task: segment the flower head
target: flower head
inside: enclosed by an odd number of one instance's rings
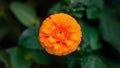
[[[60,14],[54,14],[50,16],[44,20],[41,27],[40,26],[39,39],[42,45],[48,53],[53,54],[59,56],[66,55],[76,50],[81,41],[82,34],[80,25],[77,22],[73,17],[67,14],[63,13],[58,13]]]

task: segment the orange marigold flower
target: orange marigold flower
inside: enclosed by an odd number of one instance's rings
[[[50,16],[44,20],[41,27],[40,26],[39,39],[42,45],[48,53],[53,54],[59,56],[70,54],[72,52],[76,50],[81,41],[82,34],[80,25],[77,22],[73,17],[67,14],[63,13],[58,13],[60,14],[54,14]]]

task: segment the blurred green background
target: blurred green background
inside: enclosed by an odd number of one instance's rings
[[[120,0],[0,0],[0,68],[120,68]],[[81,27],[83,34],[82,41],[78,48],[75,52],[70,54],[66,56],[60,56],[60,57],[48,54],[41,46],[38,39],[38,35],[39,29],[43,20],[51,14],[57,13],[61,13],[60,12],[66,13],[74,17],[78,22],[81,26]]]

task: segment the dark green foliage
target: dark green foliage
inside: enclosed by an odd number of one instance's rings
[[[26,48],[33,49],[42,49],[42,47],[40,45],[38,37],[39,29],[40,28],[33,26],[35,27],[30,27],[22,33],[22,34],[19,40],[19,45]]]
[[[3,63],[5,68],[67,68],[116,68],[120,68],[120,18],[120,1],[118,0],[56,0],[26,0],[9,0],[11,1],[4,0],[0,0],[0,66],[2,62]],[[51,14],[55,14],[56,13],[66,13],[74,17],[78,22],[81,26],[82,34],[82,41],[77,50],[74,52],[66,56],[60,56],[60,57],[48,54],[42,47],[38,38],[39,36],[39,29],[42,23],[41,21],[45,18]],[[38,7],[42,7],[43,8],[38,8]],[[45,12],[43,13],[40,12]]]

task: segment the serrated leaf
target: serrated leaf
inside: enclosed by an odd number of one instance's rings
[[[40,44],[38,37],[39,29],[38,27],[31,27],[27,29],[26,29],[22,34],[19,40],[19,45],[21,45],[23,47],[31,49],[43,49]]]
[[[11,48],[6,51],[10,54],[10,57],[12,68],[29,68],[31,64],[31,62],[26,61],[23,56],[23,55],[20,50],[19,48],[16,47],[12,48]]]
[[[34,25],[34,21],[36,17],[35,10],[32,6],[19,2],[13,2],[12,4],[11,2],[10,8],[11,10],[22,24],[28,27]]]

